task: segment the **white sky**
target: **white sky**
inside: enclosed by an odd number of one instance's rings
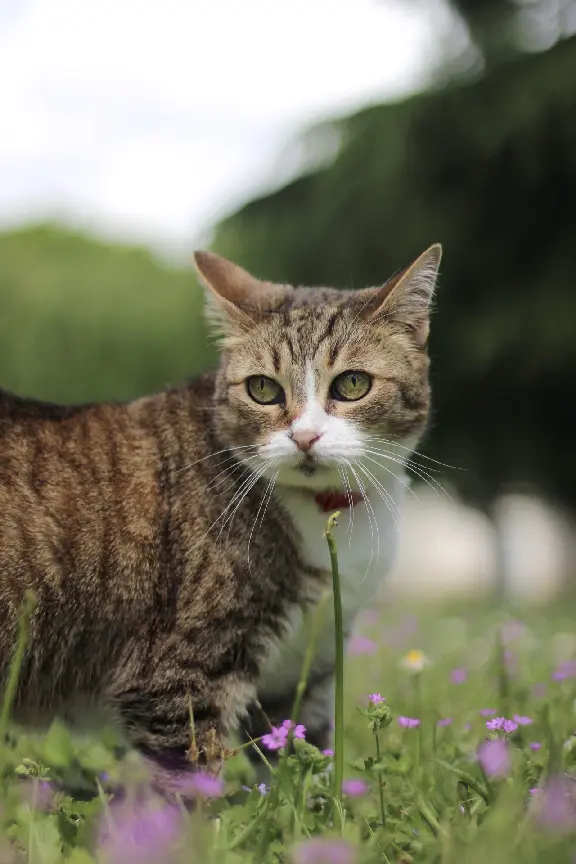
[[[278,159],[300,130],[314,121],[417,88],[435,58],[430,23],[416,3],[390,0],[0,0],[0,226],[52,214],[111,235],[137,239],[165,248],[187,245],[220,215],[286,175]]]

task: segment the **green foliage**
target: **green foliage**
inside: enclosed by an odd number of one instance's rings
[[[576,342],[574,338],[576,250],[576,211],[571,203],[576,198],[576,38],[570,38],[543,54],[522,56],[498,65],[481,79],[432,91],[396,104],[376,106],[317,129],[319,137],[329,130],[340,136],[340,150],[331,164],[297,179],[272,194],[249,203],[219,226],[214,247],[260,275],[301,284],[331,284],[343,287],[377,285],[419,255],[431,242],[442,241],[445,253],[431,335],[434,412],[427,450],[433,457],[462,468],[443,479],[480,504],[487,506],[503,487],[530,483],[554,499],[576,508],[576,461],[567,459],[575,419],[572,396],[576,375]]]
[[[163,812],[161,803],[151,799],[137,772],[133,754],[118,756],[118,741],[106,731],[92,738],[78,737],[56,721],[44,735],[12,730],[0,750],[0,860],[84,863],[119,860],[117,851],[107,860],[97,838],[110,829],[122,836],[122,864],[185,862],[224,864],[306,861],[306,843],[322,838],[358,864],[430,862],[485,864],[570,863],[576,837],[576,802],[570,805],[569,818],[556,824],[538,808],[538,796],[528,790],[545,784],[548,773],[576,772],[576,750],[573,737],[576,678],[549,683],[546,694],[534,688],[550,681],[557,658],[571,658],[576,649],[570,601],[557,608],[526,612],[522,625],[501,611],[478,607],[425,609],[416,621],[394,605],[366,616],[361,626],[365,636],[380,642],[377,655],[348,656],[346,672],[345,790],[342,811],[335,811],[329,758],[299,739],[272,779],[272,791],[244,790],[232,771],[228,771],[224,797],[207,799],[196,812],[183,816],[179,829],[160,834],[161,846],[157,848],[157,823],[132,825],[134,844],[126,839],[132,811],[144,800],[152,813]],[[533,719],[506,737],[512,760],[511,774],[500,780],[485,776],[475,757],[480,742],[502,735],[488,730],[479,709],[491,707],[503,713],[498,657],[493,649],[498,631],[505,633],[508,712]],[[419,674],[419,687],[401,662],[406,651],[418,645],[432,662]],[[414,716],[419,710],[420,728],[401,728],[399,716]],[[453,667],[467,669],[467,680],[451,684]],[[373,689],[381,691],[386,701],[370,705],[367,696]],[[345,794],[350,779],[363,780],[355,794]],[[125,803],[114,803],[119,782],[126,791]],[[451,725],[437,726],[438,719],[452,717]]]
[[[146,250],[110,245],[54,227],[44,226],[0,234],[0,386],[27,395],[50,400],[72,402],[96,399],[131,398],[173,384],[213,364],[215,353],[207,345],[202,312],[202,295],[191,269],[178,271],[158,264]]]

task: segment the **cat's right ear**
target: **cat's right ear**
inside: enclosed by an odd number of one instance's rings
[[[282,290],[279,286],[258,279],[239,266],[211,252],[197,251],[192,258],[200,281],[206,290],[207,317],[217,335],[223,338],[228,344],[249,333],[261,314],[277,306],[282,300]]]
[[[242,268],[213,253],[204,251],[195,251],[193,259],[200,282],[206,290],[206,309],[208,320],[218,335],[224,337],[236,337],[249,332],[254,323],[254,312],[257,308],[257,296],[263,292],[262,283]]]

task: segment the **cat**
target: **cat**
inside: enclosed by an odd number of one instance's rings
[[[78,706],[106,705],[152,768],[154,784],[165,794],[186,794],[188,774],[200,768],[218,772],[228,734],[253,734],[263,715],[274,721],[288,717],[305,645],[302,617],[330,584],[327,550],[322,535],[330,506],[351,504],[352,538],[340,550],[347,628],[359,608],[369,603],[391,559],[395,538],[394,520],[403,485],[403,465],[426,425],[429,407],[427,340],[430,303],[442,252],[435,245],[383,286],[354,292],[264,283],[215,253],[195,252],[195,265],[206,292],[208,318],[221,343],[220,368],[175,388],[130,402],[59,406],[0,392],[0,682],[6,682],[17,640],[22,597],[30,589],[37,598],[14,705],[16,721],[35,723],[55,715],[72,719]],[[319,646],[301,712],[310,740],[321,745],[328,740],[333,653],[329,619]]]

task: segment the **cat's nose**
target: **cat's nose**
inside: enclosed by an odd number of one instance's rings
[[[302,430],[295,431],[291,433],[291,437],[294,442],[301,451],[306,452],[310,450],[312,446],[321,436],[314,431],[309,429],[300,429]]]

